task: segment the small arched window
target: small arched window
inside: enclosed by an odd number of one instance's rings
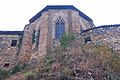
[[[55,32],[55,39],[59,39],[61,36],[62,38],[62,36],[65,32],[65,27],[64,20],[59,16],[56,23],[56,25],[55,29],[56,27]]]

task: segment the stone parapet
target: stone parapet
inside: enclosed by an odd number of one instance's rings
[[[117,26],[114,26],[110,27],[104,27],[92,29],[88,31],[81,33],[83,39],[86,40],[89,36],[91,40],[91,41],[96,44],[98,43],[102,43],[101,42],[109,44],[109,48],[110,46],[112,48],[116,51],[120,50],[120,26],[115,27]]]

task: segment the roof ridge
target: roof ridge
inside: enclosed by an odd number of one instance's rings
[[[48,5],[44,8],[34,16],[28,21],[31,23],[33,22],[41,16],[43,12],[48,11],[50,9],[71,9],[79,12],[79,15],[83,17],[85,19],[90,22],[93,22],[91,18],[90,18],[82,12],[72,5]]]
[[[0,35],[23,35],[24,31],[0,31]]]
[[[81,33],[90,31],[91,30],[92,30],[100,28],[112,27],[116,27],[120,26],[120,24],[115,24],[111,25],[103,25],[96,27],[88,29],[82,31]]]

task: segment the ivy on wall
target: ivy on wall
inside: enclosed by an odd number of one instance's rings
[[[32,45],[35,41],[35,34],[36,30],[34,30],[32,36]]]

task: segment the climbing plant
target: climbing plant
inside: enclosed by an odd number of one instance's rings
[[[32,45],[35,41],[35,34],[36,30],[34,30],[32,36]]]
[[[61,46],[65,49],[69,43],[75,39],[75,35],[73,34],[63,34],[60,40],[61,44]]]

